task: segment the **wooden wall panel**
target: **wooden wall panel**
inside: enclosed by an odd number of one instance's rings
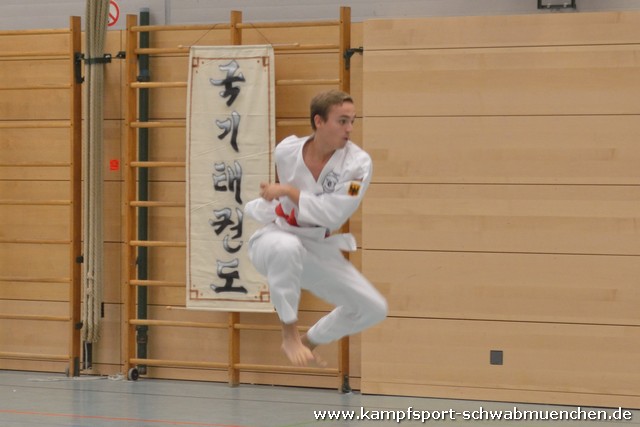
[[[46,278],[69,278],[68,245],[13,244],[0,243],[0,267],[3,277]]]
[[[635,13],[606,12],[602,13],[560,14],[530,14],[515,16],[453,17],[430,20],[427,26],[424,18],[404,19],[367,20],[364,24],[365,30],[365,42],[368,49],[429,49],[479,47],[508,47],[582,45],[602,45],[638,43],[640,39],[637,30],[640,19]]]
[[[63,356],[68,354],[68,322],[3,319],[3,326],[0,330],[0,347],[2,351],[18,353],[31,353]],[[4,314],[15,315],[68,316],[68,304],[64,302],[30,301],[10,301],[0,300],[0,312]]]
[[[363,235],[365,248],[372,249],[552,253],[640,255],[640,240],[636,224],[640,210],[640,186],[543,186],[378,184],[370,187],[364,203]]]
[[[10,53],[39,52],[52,54],[66,52],[69,50],[69,38],[68,34],[42,34],[40,35],[10,35],[0,38],[0,51]]]
[[[70,231],[71,198],[69,185],[70,141],[70,127],[53,128],[37,124],[35,120],[52,120],[63,126],[69,121],[71,104],[69,66],[69,35],[14,35],[0,38],[1,52],[49,52],[52,57],[27,55],[23,57],[5,58],[0,62],[0,74],[2,94],[0,98],[0,116],[4,125],[18,125],[0,129],[0,198],[10,201],[0,207],[0,237],[5,243],[0,244],[0,275],[3,279],[0,283],[0,313],[17,315],[69,317],[69,288],[70,278],[69,245]],[[69,353],[69,321],[3,319],[0,329],[0,346],[4,351],[64,357]],[[2,367],[26,367],[39,370],[34,361],[16,360],[2,360]],[[64,369],[63,363],[40,361],[41,366]],[[33,244],[24,241],[41,241],[45,243]],[[55,164],[48,167],[38,166],[44,163]],[[11,201],[27,201],[12,205]]]
[[[433,50],[367,51],[365,58],[367,77],[364,81],[364,90],[367,94],[364,107],[367,116],[457,116],[480,115],[561,115],[604,114],[640,114],[640,101],[634,94],[640,90],[638,45],[622,45],[618,46],[590,46]]]
[[[388,298],[391,316],[378,327],[362,335],[363,392],[547,403],[640,406],[640,392],[633,379],[636,329],[639,323],[636,261],[640,249],[636,230],[639,189],[636,145],[639,85],[637,51],[639,13],[605,13],[389,20],[364,23],[364,145],[375,162],[374,180],[363,206],[363,271]],[[489,350],[504,350],[504,366],[489,365]]]
[[[39,129],[17,129],[1,129],[0,134],[0,162],[4,164],[53,162],[61,164],[68,164],[70,156],[69,149],[69,128]],[[22,167],[1,167],[0,172],[0,179],[5,180],[68,180],[69,174],[67,167],[26,168]]]
[[[37,182],[25,180],[20,181],[12,180],[0,180],[0,193],[4,200],[27,200],[37,202],[42,202],[54,200],[70,200],[70,187],[67,182],[51,180]]]
[[[0,236],[4,239],[52,240],[63,241],[68,241],[70,232],[69,219],[70,205],[58,206],[39,206],[5,205],[0,212],[0,222],[4,225]]]
[[[640,132],[640,123],[634,115],[607,115],[603,116],[522,116],[456,117],[384,117],[368,118],[363,139],[375,165],[373,181],[377,183],[459,183],[548,184],[605,184],[636,185],[640,183],[640,174],[637,165],[640,160],[640,149],[635,138]]]
[[[640,326],[640,315],[637,309],[637,302],[640,298],[637,280],[640,274],[637,258],[626,256],[556,255],[541,254],[367,250],[363,267],[374,284],[389,299],[389,316],[440,319],[464,319],[588,324],[598,319],[599,324]]]
[[[34,300],[57,301],[67,301],[69,293],[69,283],[45,283],[36,281],[30,282],[9,281],[0,282],[0,300]]]
[[[68,336],[68,322],[50,321],[14,320],[3,319],[3,327],[0,331],[0,342],[2,346],[3,352],[18,353],[27,353],[37,355],[50,355],[63,357],[68,354],[68,346],[65,340],[60,338]],[[42,315],[42,311],[31,311],[30,315]]]
[[[543,391],[561,393],[565,395],[555,403],[582,404],[587,401],[594,402],[594,395],[615,395],[621,406],[630,405],[636,408],[640,400],[637,387],[637,372],[628,368],[634,365],[640,351],[637,327],[517,322],[498,322],[402,318],[391,318],[363,336],[362,388],[365,393],[383,390],[387,393],[397,392],[404,384],[442,390],[447,389],[449,394],[455,393],[454,388],[481,388],[484,399],[491,400],[494,391],[507,390],[512,392]],[[491,350],[503,350],[503,365],[489,364]],[[528,393],[517,393],[518,401],[532,401]]]
[[[27,117],[36,120],[67,120],[70,107],[68,89],[42,89],[40,90],[14,90],[11,97],[4,97],[0,98],[0,116],[7,120],[21,120]],[[16,99],[21,99],[20,103],[15,102]]]
[[[59,163],[61,167],[0,167],[0,179],[9,181],[31,181],[34,187],[39,186],[35,181],[64,181],[68,182],[69,177],[68,164],[70,160],[69,143],[69,129],[65,128],[36,129],[30,128],[2,129],[0,133],[0,163],[6,164],[43,163]],[[121,144],[122,122],[118,120],[104,120],[104,157],[103,176],[106,181],[121,180],[121,167],[117,170],[110,170],[110,160],[121,160]]]
[[[23,86],[48,87],[46,86],[68,84],[69,80],[68,73],[68,59],[35,59],[3,60],[0,69],[0,78],[2,82],[2,87],[9,88]],[[65,51],[69,48],[65,46],[61,51]],[[1,52],[7,52],[4,48]]]
[[[49,166],[45,167],[8,166],[0,168],[0,179],[13,179],[16,177],[20,176],[29,181],[29,179],[39,181],[52,179],[50,180],[68,180],[69,176],[69,171],[68,167]]]

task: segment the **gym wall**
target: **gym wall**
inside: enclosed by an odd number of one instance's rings
[[[358,122],[353,136],[374,158],[374,180],[360,213],[350,224],[363,248],[352,259],[388,298],[391,316],[381,325],[351,340],[351,386],[372,393],[592,405],[640,407],[640,391],[634,365],[640,350],[637,283],[639,175],[635,166],[640,153],[634,141],[638,130],[638,51],[640,13],[606,13],[374,20],[352,26],[352,46],[365,46],[364,58],[356,53],[351,62],[352,91],[358,104]],[[68,289],[60,283],[10,281],[12,276],[49,277],[68,275],[68,250],[46,245],[7,243],[13,238],[36,236],[59,238],[66,233],[67,212],[55,206],[1,206],[3,239],[0,248],[0,313],[68,315]],[[92,373],[110,374],[122,371],[124,220],[123,169],[110,170],[108,160],[124,160],[125,131],[124,61],[106,64],[105,117],[105,313],[102,338],[95,346]],[[156,358],[221,361],[227,357],[227,337],[219,330],[151,327],[148,352]],[[68,130],[0,130],[0,164],[48,160],[68,162]],[[68,347],[68,329],[59,323],[0,318],[0,352],[62,354]],[[0,172],[3,199],[68,197],[68,174],[60,168],[2,168]],[[40,88],[2,99],[1,120],[64,120],[68,107],[55,91]],[[159,319],[201,322],[227,322],[226,314],[185,311],[183,288],[150,288],[150,316]],[[1,59],[0,74],[6,87],[57,76],[66,81],[69,69],[50,60]],[[242,334],[242,362],[284,364],[278,332],[250,331]],[[335,56],[302,57],[293,54],[277,58],[277,78],[323,77],[336,73]],[[151,130],[151,160],[184,162],[184,129]],[[184,281],[184,249],[158,248],[150,251],[150,277]],[[178,88],[151,92],[152,120],[184,120],[186,90]],[[152,213],[150,235],[157,240],[185,240],[183,210],[163,207]],[[276,113],[287,119],[306,118],[308,100],[320,87],[279,87]],[[240,381],[335,388],[336,378],[273,372],[245,372]],[[152,170],[150,195],[163,200],[184,200],[184,170]],[[155,47],[199,44],[219,44],[229,33],[161,32],[151,40]],[[148,370],[151,377],[227,381],[226,372],[216,369],[156,367]],[[186,60],[172,55],[152,58],[152,81],[179,81],[187,76]],[[63,372],[65,361],[0,357],[0,369]],[[35,50],[41,41],[17,35],[0,37],[1,49]],[[310,324],[330,308],[305,295],[301,322]],[[245,34],[244,44],[291,38],[284,29]],[[106,52],[125,50],[125,32],[109,31]],[[277,138],[310,132],[306,125],[279,126]],[[242,315],[243,321],[276,325],[276,315]],[[337,348],[332,345],[321,353],[335,368]],[[329,36],[317,33],[304,36],[314,40]]]
[[[640,101],[638,13],[598,13],[531,16],[372,20],[364,23],[364,147],[372,154],[377,171],[363,209],[363,270],[390,300],[390,318],[378,328],[363,335],[362,388],[364,392],[483,399],[638,407],[640,392],[635,366],[639,350],[638,281],[640,176],[637,168]]]

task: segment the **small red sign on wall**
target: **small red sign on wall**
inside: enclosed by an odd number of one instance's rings
[[[109,162],[109,169],[112,171],[118,171],[120,168],[120,163],[118,159],[111,159]]]
[[[120,14],[120,10],[118,5],[116,1],[114,0],[110,0],[110,6],[108,15],[108,26],[111,27],[115,25],[118,21]]]

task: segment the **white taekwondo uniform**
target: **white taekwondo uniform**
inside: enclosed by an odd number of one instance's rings
[[[298,321],[298,305],[302,287],[337,307],[317,322],[306,334],[313,344],[324,344],[358,332],[383,320],[387,312],[386,300],[339,251],[356,251],[355,238],[350,234],[329,234],[342,226],[357,209],[371,180],[372,163],[368,154],[349,140],[344,148],[336,150],[323,169],[317,182],[304,162],[302,150],[309,137],[290,136],[276,146],[275,161],[280,183],[292,185],[301,191],[298,206],[287,197],[269,201],[259,198],[245,204],[245,214],[265,225],[254,234],[249,241],[249,257],[259,272],[267,277],[272,301],[282,323],[289,324]]]

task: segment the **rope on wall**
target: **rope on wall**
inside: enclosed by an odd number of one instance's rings
[[[86,0],[86,54],[84,118],[85,122],[83,145],[83,223],[84,231],[83,254],[83,284],[84,294],[82,320],[83,324],[82,335],[83,342],[96,343],[100,337],[100,323],[103,294],[103,202],[102,193],[103,179],[102,175],[103,157],[103,117],[104,63],[92,61],[93,58],[103,58],[108,18],[109,0]]]

